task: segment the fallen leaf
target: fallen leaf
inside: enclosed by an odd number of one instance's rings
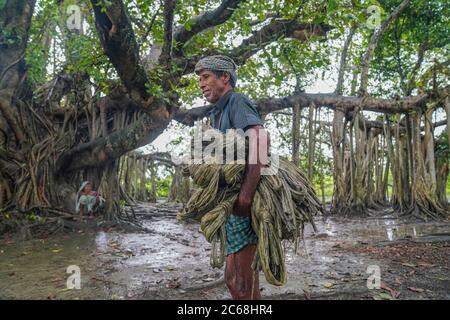
[[[409,290],[411,291],[420,293],[424,291],[424,289],[412,287],[408,287]]]
[[[400,294],[400,292],[393,289],[389,287],[384,283],[382,282],[380,286],[380,288],[384,290],[389,292],[389,293],[393,298],[397,298]]]
[[[435,264],[425,263],[420,263],[417,265],[425,267],[433,267],[434,265]]]
[[[110,241],[108,244],[108,246],[115,248],[119,246],[119,243],[114,241]]]
[[[52,252],[57,253],[61,251],[63,249],[54,249],[56,250],[52,250]]]
[[[380,298],[384,300],[394,300],[394,298],[388,293],[381,293],[377,296]]]
[[[330,289],[333,287],[333,283],[325,283],[324,286],[325,288]]]
[[[413,264],[407,263],[402,263],[403,266],[412,267],[410,268],[414,268],[417,267]]]

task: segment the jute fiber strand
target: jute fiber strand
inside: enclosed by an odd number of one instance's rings
[[[282,240],[294,241],[296,250],[298,241],[302,239],[305,224],[310,223],[316,231],[312,216],[323,212],[323,208],[306,176],[292,163],[280,157],[278,170],[273,170],[272,175],[262,175],[253,200],[251,210],[252,228],[258,237],[257,252],[253,266],[257,268],[261,267],[268,282],[279,286],[285,284],[287,280],[284,251],[282,245]],[[233,205],[237,198],[244,175],[246,163],[235,161],[223,164],[215,162],[215,157],[210,157],[202,163],[189,165],[182,170],[186,176],[190,176],[198,187],[182,210],[178,214],[179,221],[195,220],[201,222],[201,229],[207,241],[211,243],[212,247],[210,260],[212,267],[223,267],[226,251],[226,242],[225,225],[228,216],[232,213]],[[217,149],[225,154],[225,149],[240,139],[243,144],[248,151],[248,141],[236,132],[232,132],[234,139],[222,139]]]

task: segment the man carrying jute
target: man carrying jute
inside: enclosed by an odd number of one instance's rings
[[[234,205],[233,210],[225,225],[227,244],[225,276],[225,281],[233,299],[260,299],[259,282],[258,272],[252,269],[252,264],[256,251],[256,246],[258,239],[251,226],[251,206],[261,174],[261,169],[265,159],[260,159],[258,149],[262,146],[267,150],[269,142],[263,128],[261,119],[254,105],[247,96],[233,91],[237,81],[236,70],[236,65],[232,59],[226,56],[218,55],[203,58],[196,64],[195,71],[199,76],[199,83],[203,94],[207,101],[215,105],[210,113],[210,117],[212,126],[224,133],[229,129],[241,129],[257,138],[249,140],[249,151],[244,179],[237,199]]]

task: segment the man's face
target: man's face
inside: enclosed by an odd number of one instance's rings
[[[216,103],[231,87],[229,83],[229,77],[228,73],[224,73],[221,77],[217,77],[215,73],[209,70],[202,70],[199,74],[199,81],[200,87],[204,96],[209,103]]]
[[[85,192],[87,193],[92,191],[92,186],[89,182],[84,188],[84,192]]]

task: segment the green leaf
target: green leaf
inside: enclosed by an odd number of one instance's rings
[[[191,25],[191,21],[190,20],[186,21],[186,22],[184,26],[187,31],[191,31],[192,30]]]
[[[384,300],[394,300],[394,298],[388,293],[380,293],[379,295],[379,299],[380,298]]]
[[[276,77],[275,80],[275,84],[276,86],[280,86],[282,82],[282,79],[280,77]]]
[[[274,57],[277,53],[277,48],[276,47],[272,47],[271,49],[271,53]]]
[[[338,7],[337,1],[335,0],[329,0],[328,2],[327,11],[327,15],[330,15],[336,11]]]

